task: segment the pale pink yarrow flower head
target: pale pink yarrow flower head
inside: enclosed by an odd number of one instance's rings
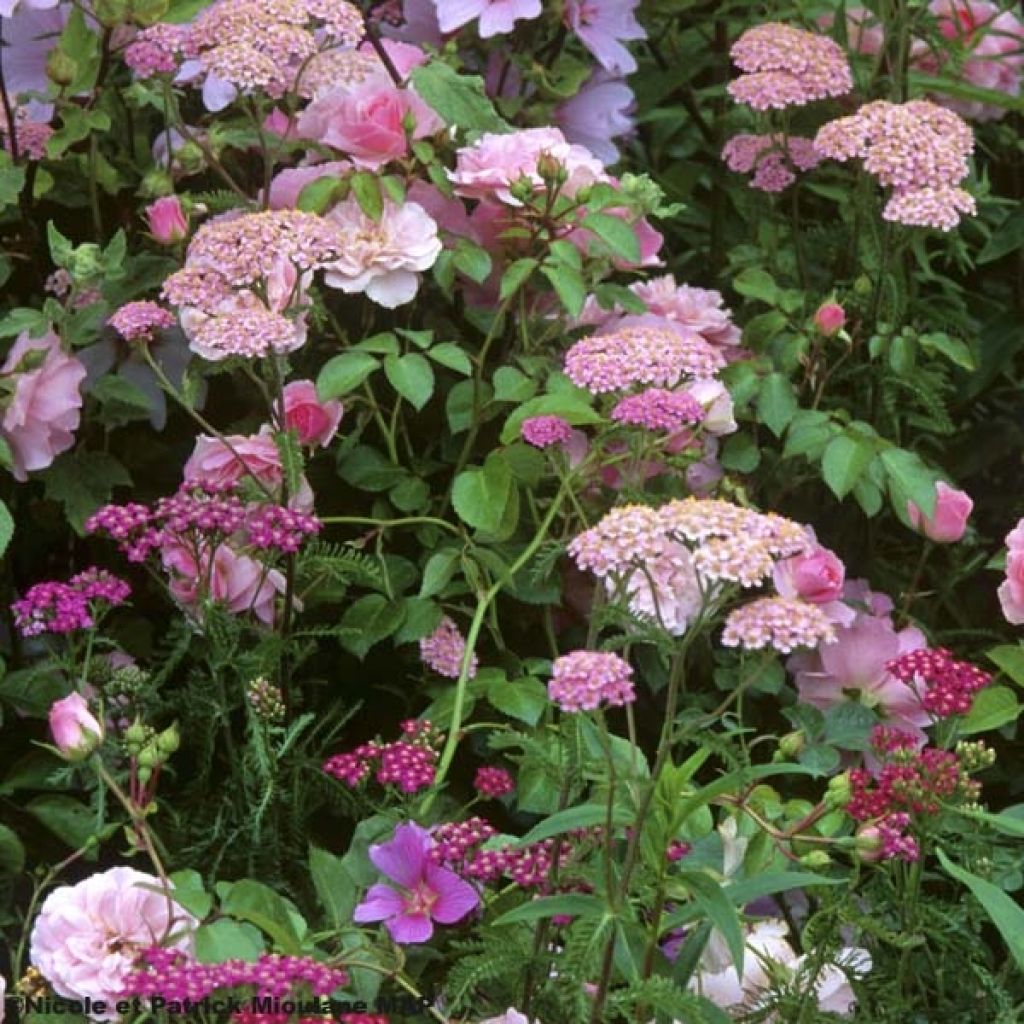
[[[819,606],[797,599],[778,597],[764,597],[741,606],[728,614],[722,636],[723,646],[755,650],[770,647],[783,654],[788,654],[799,648],[812,648],[821,643],[829,644],[835,640],[835,629],[825,613]]]
[[[734,63],[744,72],[727,87],[732,98],[758,110],[781,109],[790,106],[801,106],[817,100],[845,95],[853,88],[852,74],[846,56],[836,42],[829,37],[776,22],[769,22],[746,30],[733,45],[730,52]]]
[[[173,327],[177,321],[173,315],[157,303],[145,300],[128,303],[120,307],[108,320],[108,324],[126,341],[151,340],[157,331]]]
[[[963,537],[973,506],[973,501],[966,492],[949,487],[944,481],[938,481],[936,485],[936,494],[934,511],[931,517],[925,516],[920,508],[914,503],[908,501],[907,514],[913,527],[921,532],[930,540],[937,543],[956,543]]]
[[[556,445],[567,445],[573,438],[573,429],[570,423],[562,417],[555,415],[541,415],[525,419],[521,426],[521,435],[528,444],[542,449]]]
[[[433,266],[442,248],[435,222],[418,203],[407,202],[400,206],[386,199],[380,219],[375,221],[363,212],[354,197],[334,206],[327,216],[337,230],[343,245],[336,259],[327,266],[325,284],[350,294],[363,293],[374,302],[386,308],[393,308],[408,303],[414,298],[419,286],[419,274]]]
[[[466,641],[456,623],[449,616],[444,616],[434,632],[419,641],[420,656],[422,661],[440,675],[457,680],[461,674],[466,651]],[[475,677],[478,667],[477,655],[473,653],[469,661],[467,678],[471,679]]]
[[[86,376],[86,370],[80,361],[64,352],[58,336],[51,331],[35,339],[25,332],[18,336],[0,369],[0,377],[14,377],[13,393],[0,419],[0,434],[10,447],[13,458],[12,472],[15,479],[24,483],[30,472],[48,468],[58,455],[72,447],[83,401],[79,389]],[[35,368],[18,370],[23,362]]]
[[[548,688],[549,698],[566,713],[589,711],[608,706],[624,706],[636,700],[632,668],[620,655],[610,652],[579,650],[557,658],[554,662]]]
[[[665,432],[679,431],[685,426],[699,423],[704,415],[704,408],[699,401],[685,390],[673,391],[660,388],[649,388],[621,399],[612,410],[610,416],[616,422],[641,427],[650,431]]]
[[[452,871],[434,862],[430,855],[435,843],[428,832],[417,824],[411,822],[397,826],[390,842],[369,846],[369,858],[375,867],[395,885],[379,883],[370,887],[364,899],[354,910],[352,919],[358,923],[383,922],[394,941],[402,945],[428,942],[434,933],[434,923],[450,925],[459,922],[480,904],[480,898],[475,888]]]
[[[542,6],[540,0],[434,0],[437,11],[438,24],[441,32],[446,33],[452,32],[477,19],[479,34],[483,39],[512,32],[517,22],[532,20],[542,15]]]
[[[138,954],[169,936],[174,940],[170,948],[189,951],[195,919],[163,894],[160,879],[128,867],[117,867],[95,874],[72,886],[62,886],[52,891],[42,905],[30,937],[30,960],[58,995],[68,999],[105,1001],[108,1011],[93,1016],[98,1020],[117,1020],[114,1004],[121,996]]]

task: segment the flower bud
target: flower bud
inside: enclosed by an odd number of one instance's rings
[[[166,195],[173,190],[173,179],[165,169],[157,168],[149,171],[145,174],[140,185],[139,194],[145,198],[158,198]]]
[[[159,749],[156,745],[151,744],[142,748],[137,756],[138,765],[142,768],[150,769],[162,763],[163,758]]]
[[[825,799],[826,805],[832,809],[844,807],[850,802],[852,795],[852,788],[850,773],[846,771],[832,778],[829,782],[826,790]]]
[[[73,83],[78,74],[79,69],[78,62],[59,48],[53,48],[46,58],[45,70],[47,78],[58,86],[65,87]]]
[[[797,730],[786,735],[781,738],[778,745],[779,753],[786,759],[792,759],[798,757],[805,747],[806,743],[806,739],[802,730]]]
[[[845,311],[842,306],[835,302],[830,301],[821,304],[813,317],[814,324],[819,333],[826,337],[831,337],[838,333],[844,326],[846,319]]]
[[[862,296],[867,296],[871,294],[873,290],[873,283],[871,279],[868,275],[862,275],[854,281],[854,290],[857,295]]]
[[[967,493],[950,487],[940,480],[936,486],[936,497],[933,517],[926,517],[918,506],[912,502],[908,502],[907,513],[913,527],[935,543],[956,543],[962,538],[966,530],[967,522],[973,508],[973,501]]]
[[[148,784],[152,777],[152,769],[146,766],[139,766],[136,772],[137,780],[143,785]]]
[[[547,185],[562,184],[568,179],[568,172],[564,164],[550,153],[545,152],[540,155],[537,164],[537,172]]]
[[[805,854],[800,857],[800,862],[802,866],[815,870],[825,868],[833,862],[830,856],[825,850],[814,850]]]
[[[157,735],[155,742],[158,750],[161,754],[166,755],[174,753],[180,746],[180,737],[176,723]]]
[[[123,736],[125,742],[130,744],[140,745],[146,741],[149,732],[137,717],[134,722],[124,731]]]
[[[61,755],[68,761],[80,761],[87,757],[100,746],[103,739],[103,728],[97,718],[90,713],[87,701],[79,693],[72,693],[67,697],[53,703],[49,711],[49,725],[54,742]]]
[[[880,831],[876,826],[867,825],[861,827],[856,834],[855,848],[859,859],[866,863],[875,863],[882,859],[883,851],[883,841]]]
[[[189,226],[179,198],[175,196],[165,196],[147,207],[145,213],[152,237],[162,245],[172,245],[182,240],[187,236]]]
[[[533,182],[527,176],[521,176],[509,186],[509,193],[518,203],[525,203],[533,196],[534,190]]]

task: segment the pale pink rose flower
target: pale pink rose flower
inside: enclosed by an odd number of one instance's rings
[[[335,436],[343,415],[343,404],[336,400],[321,402],[317,396],[315,384],[310,380],[295,380],[286,385],[283,392],[286,428],[295,431],[301,444],[311,447],[326,447]]]
[[[193,451],[182,470],[185,482],[204,484],[219,488],[230,487],[252,475],[271,491],[275,491],[281,484],[283,476],[279,450],[271,435],[262,433],[253,435],[231,435],[221,439],[206,435],[199,435]]]
[[[297,207],[300,194],[306,186],[322,178],[341,179],[353,168],[352,163],[346,160],[331,161],[292,168],[288,168],[277,173],[271,182],[269,193],[269,209],[293,209]]]
[[[998,596],[1004,616],[1009,623],[1015,625],[1024,625],[1024,519],[1006,536],[1007,555],[1004,581],[998,589]]]
[[[69,760],[80,760],[92,753],[103,740],[103,727],[90,711],[88,703],[81,694],[75,692],[64,698],[54,702],[49,709],[49,726],[54,743],[63,756]]]
[[[426,64],[431,57],[414,41],[404,41],[394,38],[381,38],[380,43],[398,74],[403,81],[407,80],[415,69]],[[359,52],[375,59],[377,67],[373,74],[382,82],[394,83],[390,73],[371,43],[367,41],[358,46]],[[441,49],[438,42],[437,48]]]
[[[98,1020],[115,1020],[119,1017],[113,1005],[121,997],[128,977],[140,952],[174,933],[177,937],[170,947],[189,953],[196,920],[178,905],[168,901],[159,878],[128,867],[117,867],[95,874],[72,886],[61,886],[51,892],[42,905],[31,932],[30,960],[58,995],[67,999],[104,1001],[108,1011],[93,1016]]]
[[[155,201],[146,208],[145,213],[150,232],[154,239],[161,244],[168,245],[181,241],[187,236],[189,228],[188,220],[183,210],[180,199],[176,196],[166,196]]]
[[[298,132],[302,137],[316,140],[344,153],[359,167],[376,170],[391,161],[405,157],[409,152],[409,140],[425,138],[444,128],[444,122],[409,88],[400,89],[391,83],[372,80],[353,90],[334,90],[313,101],[298,118]],[[411,134],[406,132],[406,122],[412,122]]]
[[[777,562],[773,574],[774,586],[782,597],[799,598],[814,604],[825,604],[840,600],[843,594],[845,579],[845,565],[833,551],[813,542],[804,553]]]
[[[162,562],[169,576],[169,588],[173,596],[185,608],[196,613],[203,593],[201,582],[207,586],[206,596],[234,615],[252,614],[265,625],[272,626],[275,620],[277,596],[285,594],[286,582],[282,573],[247,555],[238,553],[227,544],[220,544],[214,553],[211,566],[207,552],[198,563],[192,551],[181,545],[167,547],[162,554]]]
[[[386,199],[380,221],[374,221],[363,212],[353,197],[334,207],[327,215],[346,237],[341,257],[326,268],[325,280],[327,285],[349,293],[364,293],[373,301],[386,308],[393,308],[411,301],[418,290],[419,273],[428,269],[434,264],[442,248],[435,221],[415,202],[406,202],[401,207]]]
[[[17,338],[0,370],[0,377],[11,376],[26,357],[42,361],[35,368],[18,373],[15,379],[14,393],[0,420],[0,434],[10,446],[13,458],[13,475],[18,482],[27,480],[29,472],[46,469],[58,455],[72,447],[75,433],[79,425],[82,402],[80,386],[87,372],[81,362],[63,352],[58,336],[52,332],[32,339],[26,331]]]
[[[933,517],[924,516],[916,504],[908,502],[907,512],[912,526],[935,543],[954,543],[959,541],[964,535],[969,517],[973,508],[973,501],[967,493],[950,487],[940,480],[936,486],[936,499]]]

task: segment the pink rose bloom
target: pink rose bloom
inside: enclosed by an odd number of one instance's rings
[[[512,32],[517,20],[533,20],[542,14],[541,0],[435,0],[440,31],[444,33],[453,32],[477,18],[480,37],[485,38]]]
[[[570,144],[556,127],[543,127],[502,134],[486,133],[474,143],[459,150],[454,171],[447,172],[458,195],[473,199],[495,198],[511,206],[522,206],[509,192],[512,185],[522,178],[528,179],[537,191],[545,184],[538,171],[538,163],[543,155],[556,160],[565,167],[569,176],[561,193],[571,197],[584,186],[600,181],[609,181],[602,164],[595,156],[581,146]]]
[[[310,447],[326,447],[335,436],[343,414],[343,404],[336,400],[321,402],[317,396],[315,384],[309,380],[295,380],[284,387],[285,426],[296,432],[301,444]]]
[[[326,216],[347,236],[342,257],[327,266],[325,280],[327,285],[349,293],[364,293],[373,301],[386,308],[393,308],[411,301],[418,290],[419,273],[433,266],[442,248],[437,232],[437,225],[421,206],[411,201],[399,206],[386,199],[380,221],[374,221],[363,213],[355,199],[351,198],[334,207]]]
[[[623,79],[615,77],[600,69],[588,79],[575,96],[560,104],[555,110],[555,120],[569,142],[583,146],[607,165],[614,164],[619,158],[619,150],[612,140],[632,132],[636,125],[632,113],[636,104],[633,92]]]
[[[191,550],[181,545],[168,546],[162,553],[163,565],[169,576],[169,589],[176,600],[185,608],[198,613],[202,594],[199,581],[208,581],[207,598],[219,604],[234,615],[252,614],[265,625],[272,626],[275,620],[276,598],[286,592],[286,582],[282,573],[247,555],[238,553],[227,544],[220,544],[214,552],[212,566],[206,553],[198,564]]]
[[[818,309],[814,315],[813,321],[816,328],[822,335],[829,337],[834,335],[843,328],[846,318],[845,311],[841,305],[835,302],[825,302]]]
[[[351,162],[345,160],[326,162],[282,170],[274,176],[269,189],[269,207],[274,210],[283,209],[293,209],[297,207],[300,194],[306,186],[322,178],[331,178],[340,179],[353,168]]]
[[[17,481],[26,481],[29,472],[44,469],[52,464],[57,455],[69,449],[74,444],[74,433],[79,425],[82,400],[79,388],[88,371],[77,359],[64,353],[57,335],[52,332],[36,339],[24,332],[17,338],[0,370],[0,376],[12,376],[22,361],[33,353],[45,353],[40,364],[17,374],[13,396],[0,421],[0,434],[10,446],[13,457],[13,475]]]
[[[1009,623],[1015,625],[1024,625],[1024,519],[1006,536],[1007,554],[1004,581],[998,589],[998,596],[1004,616]]]
[[[738,428],[734,415],[734,405],[732,397],[725,385],[717,379],[711,378],[694,381],[685,390],[705,409],[705,415],[700,424],[704,433],[713,437],[719,437],[735,432]]]
[[[229,435],[223,440],[203,434],[198,437],[194,449],[183,470],[184,481],[221,488],[233,486],[249,476],[254,477],[270,490],[275,491],[281,484],[283,477],[280,454],[272,436],[262,433],[253,435]]]
[[[625,41],[646,39],[646,32],[637,20],[634,12],[639,5],[639,0],[567,0],[565,11],[566,22],[606,71],[621,75],[633,73],[637,68],[636,60],[624,45]]]
[[[49,711],[49,721],[50,729],[55,745],[64,757],[69,760],[81,760],[93,752],[103,740],[103,729],[100,723],[91,713],[87,702],[80,693],[75,692],[64,698],[53,703]]]
[[[885,724],[907,732],[924,741],[923,729],[931,723],[931,716],[923,707],[915,690],[890,674],[885,666],[900,655],[927,647],[927,640],[917,628],[909,627],[897,632],[889,618],[859,613],[851,625],[836,627],[836,641],[821,644],[815,652],[797,654],[790,658],[787,667],[794,675],[801,701],[824,711],[848,700],[851,693],[856,693],[855,699],[878,712]]]
[[[51,892],[42,905],[30,936],[30,960],[58,995],[67,999],[105,1001],[108,1011],[93,1016],[98,1020],[117,1020],[114,1004],[121,996],[138,954],[173,932],[180,935],[171,947],[189,953],[194,918],[164,895],[159,878],[128,867],[117,867],[95,874],[72,886],[61,886]]]
[[[833,551],[815,544],[803,553],[777,562],[773,576],[776,589],[783,597],[800,598],[814,604],[824,604],[842,599],[845,579],[845,565]]]
[[[935,543],[955,543],[963,537],[974,503],[967,493],[950,487],[940,480],[936,486],[936,501],[933,517],[925,517],[916,504],[908,502],[907,512],[912,526]]]
[[[409,155],[409,136],[406,131],[406,121],[412,121],[411,139],[420,139],[436,133],[444,127],[443,121],[409,88],[401,89],[392,84],[372,80],[353,90],[334,90],[315,100],[298,117],[298,130],[300,135],[320,142],[343,152],[359,167],[376,170],[389,162]]]
[[[187,236],[189,227],[188,220],[184,213],[180,200],[177,196],[169,196],[158,199],[145,209],[145,213],[151,234],[159,244],[170,245],[182,240]]]

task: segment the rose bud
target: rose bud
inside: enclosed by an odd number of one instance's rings
[[[151,234],[156,241],[165,245],[175,244],[187,236],[189,228],[188,221],[177,196],[167,196],[153,202],[145,211]]]
[[[814,315],[813,321],[816,328],[821,334],[827,337],[835,336],[843,327],[846,319],[845,311],[842,306],[835,302],[825,302],[818,309]]]
[[[67,697],[53,703],[49,712],[49,721],[51,733],[55,744],[62,756],[68,761],[78,761],[87,757],[99,746],[103,739],[103,729],[99,721],[91,713],[85,699],[79,693],[73,693]]]
[[[314,383],[309,380],[296,380],[284,387],[285,428],[296,432],[301,445],[326,447],[334,437],[343,415],[343,404],[336,400],[321,402],[317,396]]]
[[[973,501],[966,492],[955,489],[941,481],[936,484],[936,499],[933,517],[924,516],[919,507],[912,502],[908,502],[907,512],[912,526],[932,541],[938,543],[955,543],[961,539],[966,529],[967,522],[973,508]]]

